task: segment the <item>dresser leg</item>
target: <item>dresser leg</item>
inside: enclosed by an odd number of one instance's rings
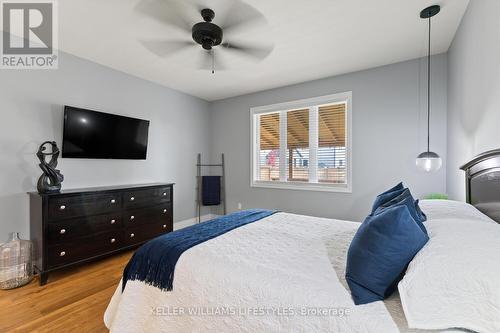
[[[40,286],[42,286],[46,284],[48,279],[48,273],[40,273],[40,278],[39,282]]]

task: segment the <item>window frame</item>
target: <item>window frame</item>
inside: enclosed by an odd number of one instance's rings
[[[310,98],[275,104],[250,108],[250,134],[251,138],[250,143],[250,186],[257,188],[266,188],[332,192],[348,193],[352,193],[352,153],[353,149],[352,140],[352,91]],[[346,161],[347,165],[346,172],[346,184],[335,184],[300,182],[274,181],[265,181],[257,180],[257,172],[259,171],[256,164],[259,159],[258,153],[259,143],[259,132],[258,119],[257,115],[285,111],[284,113],[280,113],[280,127],[287,125],[282,123],[283,114],[287,112],[299,109],[317,107],[337,103],[346,103],[345,115],[346,133]],[[284,139],[280,137],[280,149]],[[282,163],[280,158],[280,169]]]

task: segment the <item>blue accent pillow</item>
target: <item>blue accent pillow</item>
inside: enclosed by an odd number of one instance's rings
[[[386,202],[391,200],[401,194],[404,189],[403,183],[401,182],[396,185],[390,189],[382,193],[377,196],[372,207],[372,213],[380,206]]]
[[[427,234],[427,231],[423,223],[421,214],[418,211],[416,207],[414,198],[413,198],[409,189],[404,189],[400,195],[385,203],[380,206],[375,212],[375,215],[382,210],[387,208],[391,206],[400,204],[402,205],[406,205],[411,215],[414,220],[419,226],[424,233]]]
[[[356,305],[382,300],[391,295],[405,272],[408,264],[418,252],[427,242],[429,238],[420,228],[411,215],[407,205],[396,204],[366,218],[358,230],[350,245],[347,258],[346,279],[350,289],[353,300]]]

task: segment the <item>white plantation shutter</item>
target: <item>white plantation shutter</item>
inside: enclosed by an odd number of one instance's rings
[[[279,110],[254,114],[253,133],[255,140],[252,185],[256,181],[304,186],[306,185],[318,188],[326,186],[332,188],[338,187],[350,191],[350,162],[348,116],[350,93],[342,94],[345,99],[328,103],[320,103],[298,108]],[[297,104],[304,104],[300,100]]]
[[[345,131],[346,127],[345,121],[346,103],[323,106],[318,107],[318,121],[319,131],[318,138],[319,142],[318,155],[318,182],[331,183],[336,183],[345,184],[347,180],[346,177],[347,157],[346,150],[346,135]]]
[[[296,181],[307,182],[309,178],[309,127],[309,109],[300,109],[302,110],[286,111],[287,117],[287,181]]]
[[[280,181],[280,115],[279,111],[274,113],[259,115],[259,139],[258,170],[258,179],[261,181]]]

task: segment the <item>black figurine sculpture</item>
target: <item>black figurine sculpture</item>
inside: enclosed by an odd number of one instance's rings
[[[46,193],[59,192],[61,188],[61,184],[65,177],[56,168],[57,164],[57,160],[60,152],[55,141],[46,141],[40,145],[37,154],[36,154],[40,161],[39,165],[43,172],[43,173],[38,180],[37,187],[39,193]],[[53,148],[51,153],[46,152],[46,145],[49,145]],[[46,156],[51,156],[51,160],[47,163],[45,159]]]

